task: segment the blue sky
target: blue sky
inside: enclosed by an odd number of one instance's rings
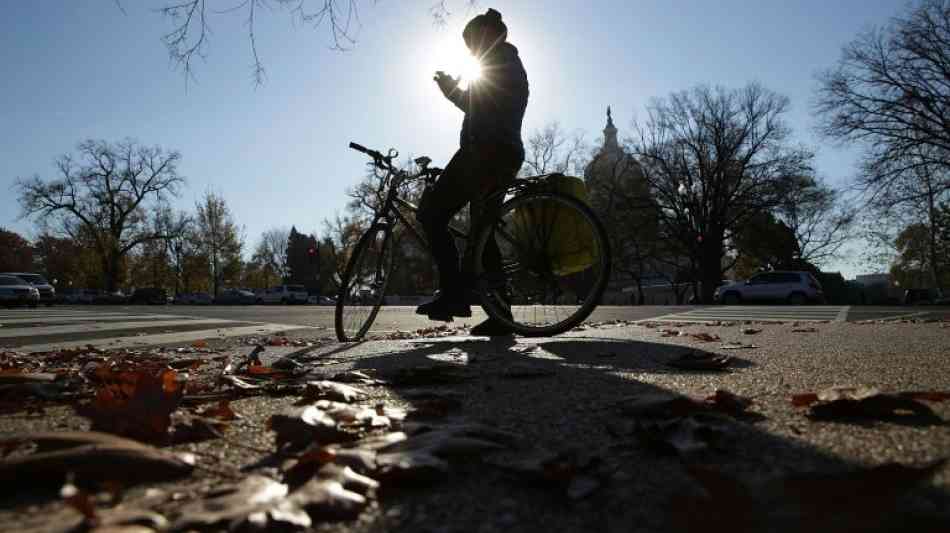
[[[0,225],[33,237],[32,223],[21,220],[12,187],[16,177],[53,176],[53,157],[73,150],[85,138],[116,140],[129,137],[182,152],[180,170],[189,182],[176,204],[187,209],[209,188],[222,193],[245,230],[249,249],[266,228],[295,225],[303,231],[320,230],[322,220],[343,209],[345,190],[362,176],[364,159],[346,148],[351,139],[374,148],[395,147],[405,154],[428,155],[442,165],[455,149],[462,115],[442,97],[430,77],[449,50],[461,48],[460,30],[469,15],[459,0],[447,2],[455,10],[446,28],[434,28],[427,13],[434,0],[363,1],[358,45],[344,53],[329,50],[327,32],[294,25],[284,11],[258,12],[258,49],[268,73],[264,87],[251,83],[251,56],[241,13],[215,16],[207,62],[197,64],[196,81],[188,83],[171,65],[160,38],[170,27],[153,9],[167,3],[163,0],[122,0],[125,14],[110,0],[9,2],[0,21],[0,64],[5,66],[0,95]],[[834,64],[843,45],[868,26],[883,24],[904,6],[901,0],[746,1],[738,0],[544,1],[516,0],[479,3],[502,12],[528,71],[531,89],[524,134],[557,119],[567,130],[582,129],[593,143],[601,133],[606,105],[611,104],[622,136],[650,98],[704,83],[737,87],[753,80],[792,98],[789,120],[798,141],[816,148],[818,173],[834,184],[845,184],[854,173],[856,150],[831,146],[816,136],[809,107],[817,72]],[[848,262],[829,265],[852,277],[859,269]],[[215,10],[238,2],[209,0]]]

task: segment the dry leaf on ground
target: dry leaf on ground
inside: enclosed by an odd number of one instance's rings
[[[694,333],[689,336],[694,339],[698,340],[702,342],[718,342],[722,340],[718,335],[702,332],[700,333]]]
[[[0,439],[0,443],[9,442],[29,442],[37,444],[36,453],[3,459],[0,463],[0,492],[7,490],[21,491],[23,480],[29,480],[31,486],[62,486],[69,474],[74,475],[76,485],[94,485],[108,482],[128,485],[175,480],[190,475],[193,469],[193,465],[168,452],[132,440],[93,431],[78,432],[46,432],[17,434]]]
[[[171,420],[170,416],[180,405],[184,390],[183,384],[178,381],[178,374],[173,370],[114,371],[103,365],[96,369],[95,373],[101,384],[93,401],[75,408],[78,414],[92,420],[92,430],[112,433],[148,442],[162,443],[166,440]]]
[[[794,395],[791,401],[795,407],[810,407],[811,418],[831,420],[851,418],[914,422],[934,424],[943,422],[933,410],[910,395],[883,393],[873,387],[834,387],[815,393],[806,393]]]
[[[365,391],[345,384],[332,381],[322,380],[324,381],[308,381],[298,404],[312,403],[313,401],[324,399],[342,402],[351,403],[365,399],[367,395]]]

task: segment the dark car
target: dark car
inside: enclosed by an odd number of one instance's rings
[[[902,299],[902,304],[907,305],[938,305],[943,303],[943,295],[941,289],[906,289]]]
[[[165,289],[157,288],[142,288],[140,289],[136,289],[129,298],[128,303],[135,305],[149,304],[156,305],[163,305],[168,303],[168,296]]]
[[[34,273],[12,272],[3,272],[2,275],[13,276],[28,282],[39,291],[40,298],[40,302],[48,306],[52,306],[56,301],[56,292],[54,288],[42,275]]]
[[[93,304],[108,305],[120,305],[128,302],[129,297],[121,291],[116,291],[110,292],[104,291],[100,291],[93,300]]]
[[[256,303],[257,296],[252,292],[240,289],[222,289],[214,299],[214,303],[217,305],[252,305]]]

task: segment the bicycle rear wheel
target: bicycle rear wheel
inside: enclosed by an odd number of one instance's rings
[[[378,225],[370,228],[359,240],[349,260],[340,284],[335,311],[335,327],[338,340],[342,342],[360,341],[370,329],[382,304],[393,267],[393,260],[391,230],[389,226]]]
[[[483,306],[488,314],[506,325],[515,333],[525,336],[552,336],[568,331],[585,320],[600,302],[610,276],[610,249],[606,232],[594,213],[586,204],[572,197],[555,192],[537,191],[517,196],[504,203],[490,226],[481,232],[475,250],[475,268]],[[493,234],[500,250],[502,273],[488,271],[483,260]]]

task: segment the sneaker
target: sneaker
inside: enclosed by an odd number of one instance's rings
[[[466,303],[461,303],[454,299],[450,299],[440,294],[433,300],[416,307],[416,314],[425,315],[432,320],[450,322],[455,317],[471,317],[471,307]]]
[[[500,336],[513,336],[513,332],[505,325],[502,322],[492,318],[490,318],[471,328],[470,333],[473,336],[502,337]]]

